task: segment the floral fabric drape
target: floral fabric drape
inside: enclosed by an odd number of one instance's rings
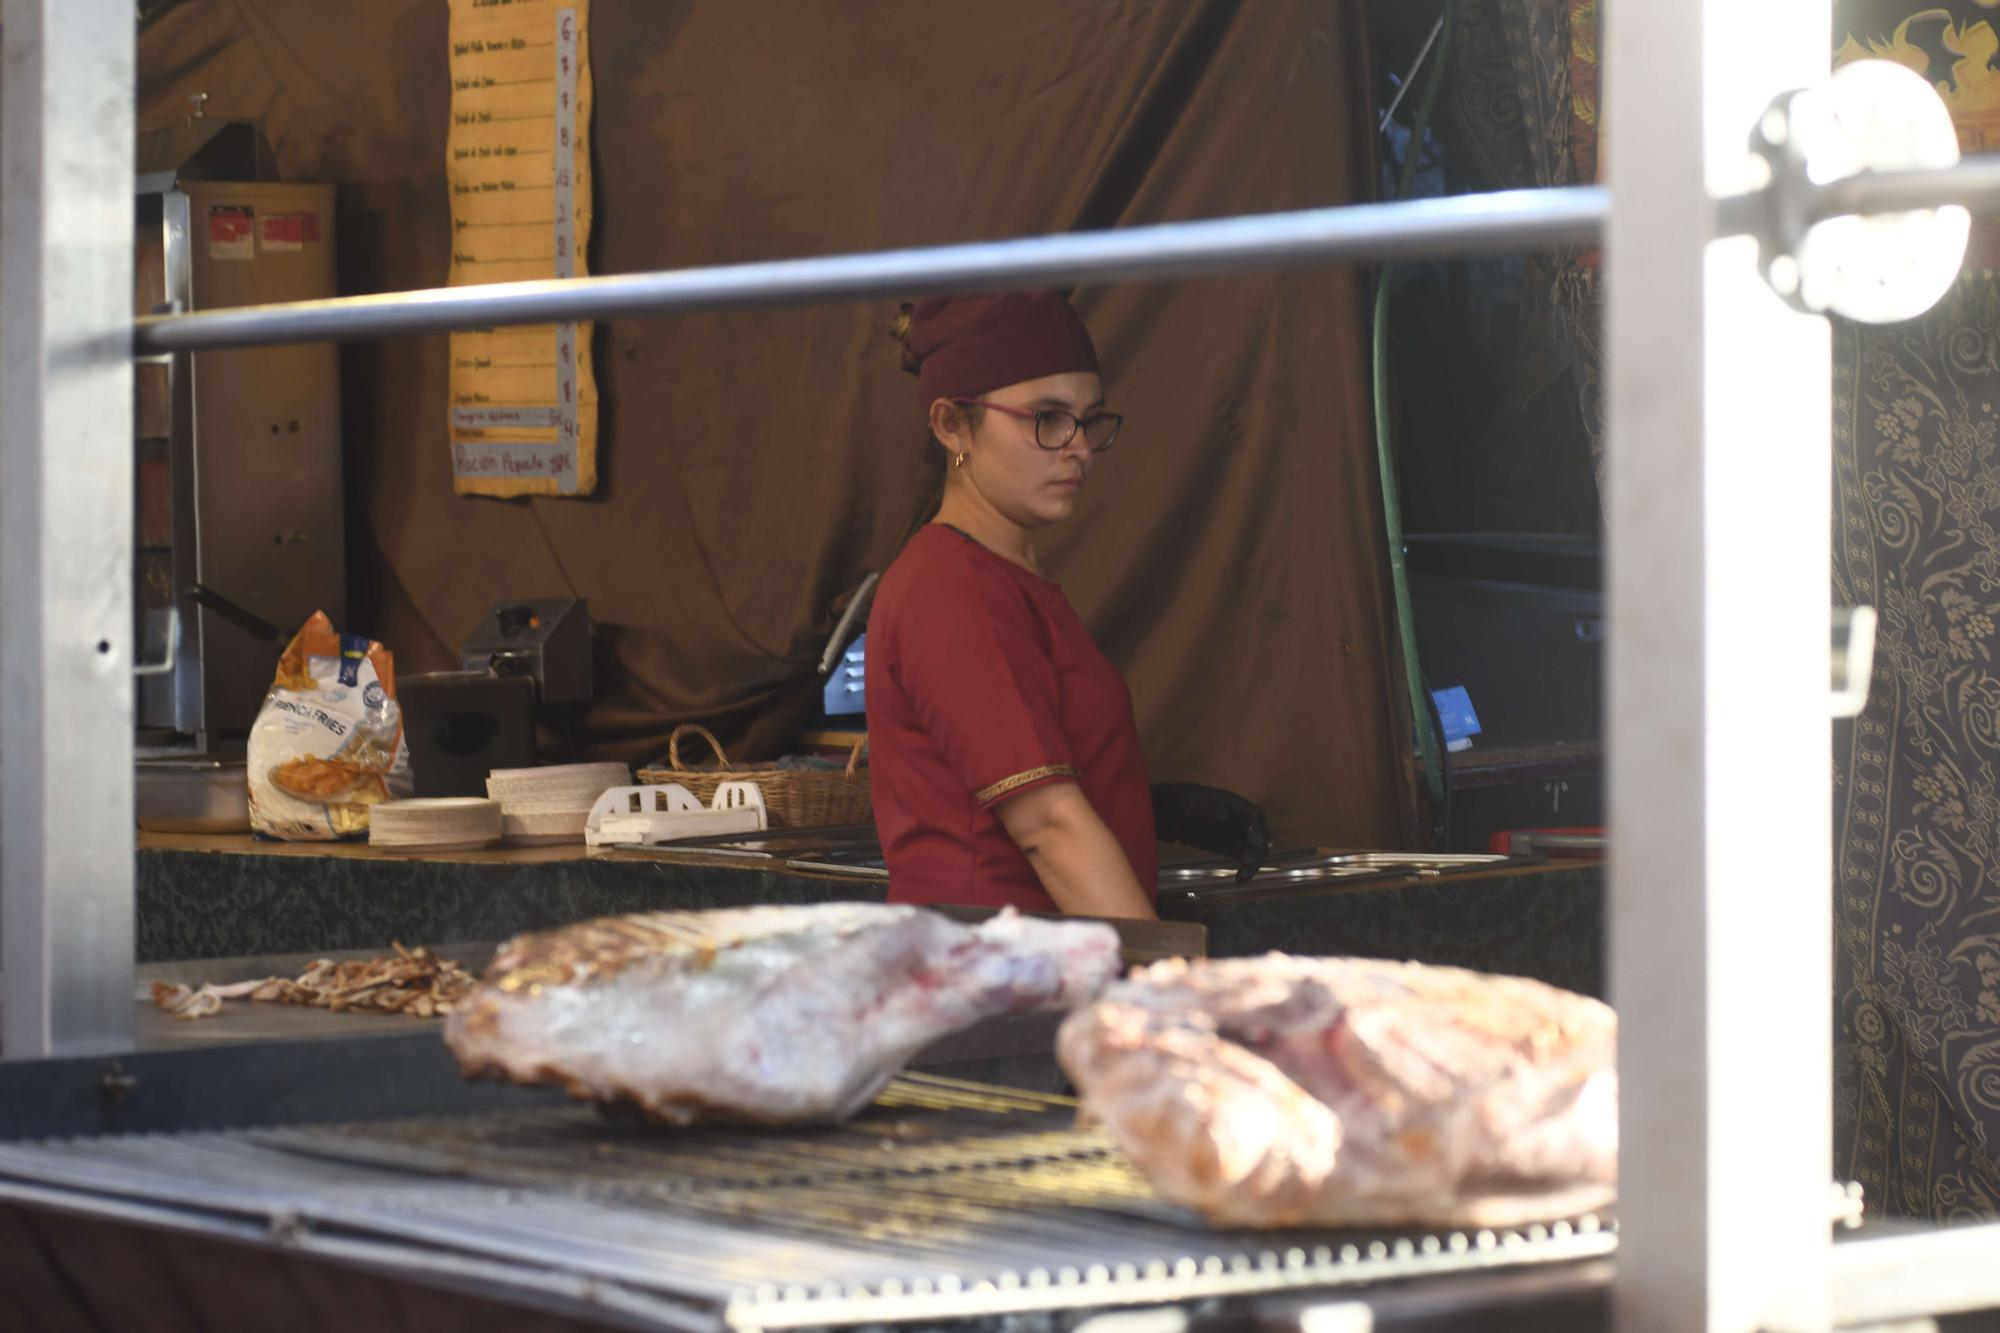
[[[1984,267],[1999,253],[1990,225],[1975,231],[1974,262],[1947,299],[1921,320],[1886,328],[1835,323],[1834,598],[1840,604],[1870,604],[1880,612],[1874,689],[1866,714],[1835,734],[1836,848],[1836,1171],[1863,1183],[1871,1208],[1900,1215],[1954,1219],[2000,1213],[2000,765],[2000,313],[2000,275]],[[1950,105],[1966,152],[2000,149],[2000,78],[1995,72],[1997,6],[1972,0],[1932,7],[1899,0],[1848,0],[1837,8],[1836,60],[1883,57],[1929,77]]]
[[[1835,599],[1875,605],[1880,615],[1875,690],[1866,714],[1841,730],[1836,745],[1837,880],[1836,1170],[1863,1183],[1871,1204],[1905,1216],[1959,1217],[2000,1212],[2000,1168],[1993,1155],[2000,1124],[2000,776],[2000,428],[2000,275],[1976,272],[1922,322],[1890,328],[1837,327],[1835,383]]]

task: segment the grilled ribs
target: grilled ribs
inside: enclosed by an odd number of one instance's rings
[[[447,1023],[446,1038],[465,1074],[561,1085],[581,1099],[634,1103],[653,1118],[683,1124],[711,1118],[778,1124],[843,1120],[863,1108],[919,1048],[989,1016],[1073,1004],[1095,995],[1118,971],[1116,933],[1102,924],[1039,921],[1006,913],[973,927],[905,905],[830,904],[613,917],[514,940],[502,948],[480,986]]]
[[[1158,963],[1135,974],[1065,1020],[1058,1043],[1062,1063],[1095,1116],[1165,1198],[1202,1211],[1215,1224],[1256,1227],[1420,1224],[1496,1226],[1575,1215],[1610,1202],[1616,1161],[1615,1016],[1603,1003],[1528,980],[1418,964],[1274,954],[1257,959]]]

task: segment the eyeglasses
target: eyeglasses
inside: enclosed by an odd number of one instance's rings
[[[1080,428],[1093,454],[1108,451],[1115,441],[1124,419],[1121,414],[1099,412],[1083,418],[1063,409],[1045,408],[1027,411],[980,399],[952,399],[955,405],[983,407],[1017,419],[1033,421],[1035,442],[1043,450],[1054,451],[1067,447]]]

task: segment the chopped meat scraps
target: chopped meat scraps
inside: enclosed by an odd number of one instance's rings
[[[295,979],[272,977],[224,985],[188,986],[157,982],[150,987],[154,1003],[177,1019],[192,1020],[220,1013],[224,1001],[241,999],[317,1007],[339,1012],[402,1013],[425,1018],[448,1014],[471,992],[475,979],[456,963],[420,947],[412,949],[394,943],[395,956],[340,962],[321,958]]]

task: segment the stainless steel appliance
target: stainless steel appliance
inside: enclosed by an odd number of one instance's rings
[[[146,661],[172,656],[169,670],[139,679],[136,709],[142,752],[226,750],[242,743],[268,688],[277,653],[273,645],[193,598],[198,584],[288,632],[320,609],[342,626],[345,604],[341,431],[336,348],[320,344],[144,357],[137,368],[135,439],[138,472],[135,615]],[[269,150],[253,125],[194,118],[140,138],[134,305],[141,314],[331,297],[336,294],[334,187],[256,179],[269,171]]]
[[[414,794],[419,798],[486,795],[486,779],[493,770],[533,766],[537,758],[535,730],[535,686],[531,678],[478,671],[420,673],[400,678],[399,695],[411,761]]]
[[[573,597],[515,599],[494,604],[460,649],[462,670],[533,677],[543,704],[582,703],[593,697],[592,630],[586,601]]]
[[[138,827],[152,832],[247,833],[251,828],[247,800],[247,771],[244,759],[201,755],[177,755],[139,759],[137,766],[135,796]]]

